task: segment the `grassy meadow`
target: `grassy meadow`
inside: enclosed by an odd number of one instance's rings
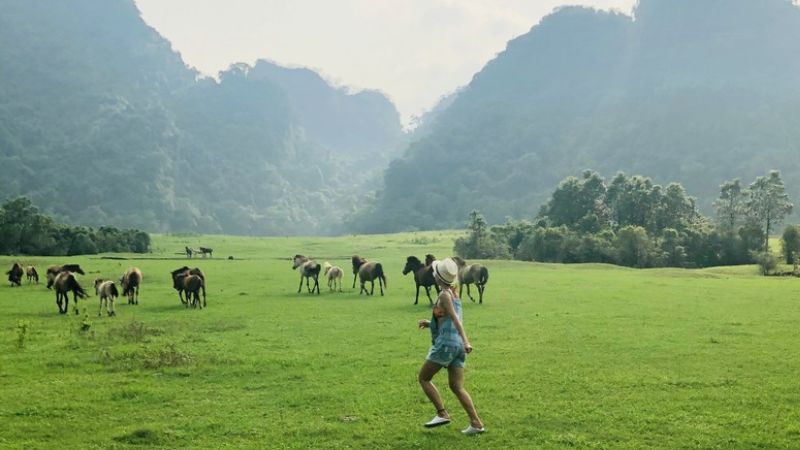
[[[454,232],[425,233],[331,238],[245,238],[221,236],[154,236],[153,254],[121,260],[93,256],[68,258],[0,257],[4,273],[14,261],[37,265],[41,274],[50,263],[77,262],[88,272],[79,279],[89,291],[94,277],[118,278],[128,266],[139,266],[145,274],[138,307],[117,301],[117,318],[99,317],[97,296],[80,303],[81,315],[58,315],[53,293],[42,284],[10,288],[4,274],[0,294],[0,449],[230,448],[590,448],[800,448],[800,357],[800,279],[758,277],[756,267],[638,270],[600,265],[563,266],[489,260],[490,278],[483,306],[464,300],[465,326],[476,351],[467,360],[467,384],[488,432],[468,439],[458,432],[469,423],[441,374],[435,378],[455,422],[431,431],[421,426],[435,414],[415,380],[430,343],[429,332],[416,329],[416,320],[430,315],[426,297],[415,307],[413,279],[401,275],[406,256],[433,253],[441,258],[451,253]],[[170,271],[188,262],[180,253],[185,245],[213,247],[214,258],[193,260],[207,275],[208,309],[185,310],[171,286]],[[297,294],[299,275],[292,271],[289,257],[299,252],[346,268],[343,293]],[[348,256],[355,253],[383,262],[388,278],[387,296],[365,297],[353,289]]]

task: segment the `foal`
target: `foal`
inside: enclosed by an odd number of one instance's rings
[[[98,317],[102,316],[103,305],[105,304],[107,315],[110,317],[116,316],[114,305],[116,297],[118,297],[119,293],[115,284],[113,281],[100,279],[96,279],[94,283],[96,292],[100,301],[100,308],[98,312]]]
[[[360,280],[361,286],[360,294],[365,293],[369,295],[374,295],[374,285],[375,279],[379,281],[380,292],[382,297],[384,294],[384,289],[387,285],[386,278],[381,263],[377,262],[366,262],[359,267],[358,272],[358,276]],[[368,292],[365,286],[366,281],[371,283],[371,290]]]
[[[27,279],[29,284],[35,281],[36,284],[40,283],[39,282],[39,276],[34,266],[27,266],[26,271]]]
[[[415,305],[419,304],[418,303],[420,287],[424,287],[431,306],[433,303],[430,294],[430,288],[431,286],[435,287],[438,295],[440,289],[434,278],[433,271],[430,265],[434,259],[424,264],[415,256],[409,256],[405,267],[402,273],[406,276],[409,272],[413,273],[416,286],[416,292]],[[432,258],[432,254],[427,256]]]
[[[129,269],[125,272],[120,280],[121,285],[123,289],[122,295],[128,296],[128,304],[138,305],[139,289],[141,283],[143,279],[143,275],[140,269],[135,267]]]
[[[341,284],[344,272],[340,267],[336,266],[332,266],[329,262],[325,262],[323,265],[325,275],[328,279],[328,286],[331,291],[335,291],[337,282],[338,280],[338,291],[342,292]]]
[[[458,267],[459,291],[459,298],[461,298],[465,284],[467,288],[468,295],[471,301],[476,302],[471,295],[469,284],[475,284],[479,293],[480,305],[482,303],[485,286],[488,282],[489,274],[488,269],[484,266],[480,264],[474,264],[468,265],[460,256],[451,258],[455,261]]]
[[[53,287],[56,293],[56,301],[60,314],[67,314],[69,302],[68,294],[71,290],[73,294],[73,301],[75,305],[75,315],[79,314],[78,305],[78,298],[87,298],[88,294],[84,290],[77,281],[73,273],[69,272],[60,272],[55,277],[53,283]],[[62,307],[62,299],[63,301],[63,310]]]

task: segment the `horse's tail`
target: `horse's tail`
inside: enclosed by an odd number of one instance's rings
[[[83,288],[82,288],[74,277],[75,276],[71,276],[70,283],[70,287],[79,297],[84,298],[88,298],[89,296]]]
[[[109,288],[109,294],[113,297],[119,297],[119,292],[116,286],[116,284],[112,283]]]
[[[481,285],[484,285],[488,283],[489,276],[489,272],[487,268],[484,266],[482,266],[480,271],[480,275],[479,279]]]
[[[384,272],[381,263],[376,263],[375,268],[375,276],[381,279],[383,283],[384,287],[388,287],[387,280]]]

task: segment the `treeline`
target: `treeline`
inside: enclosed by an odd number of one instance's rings
[[[30,255],[53,256],[93,254],[108,252],[121,252],[144,253],[150,251],[150,236],[143,231],[132,229],[121,230],[113,227],[101,227],[97,229],[85,227],[73,227],[57,223],[52,218],[39,213],[28,198],[21,197],[7,202],[0,207],[0,254],[13,255]]]
[[[471,258],[513,258],[522,260],[563,263],[610,263],[633,267],[706,267],[710,266],[748,264],[770,258],[769,236],[793,209],[779,172],[775,171],[759,177],[745,189],[738,179],[722,184],[716,206],[716,218],[704,217],[698,210],[695,199],[689,195],[680,183],[672,183],[664,187],[643,176],[627,176],[619,172],[609,183],[596,172],[586,170],[580,178],[570,176],[560,183],[533,222],[508,220],[505,224],[490,227],[479,212],[473,211],[470,216],[470,235],[456,240],[455,253]],[[784,254],[789,261],[798,249],[785,248]]]

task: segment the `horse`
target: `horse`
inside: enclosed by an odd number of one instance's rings
[[[354,279],[352,287],[355,288],[356,281],[358,274],[359,269],[363,264],[368,263],[366,259],[357,255],[353,255],[351,258],[353,274],[354,274]]]
[[[103,305],[105,301],[107,315],[110,317],[116,316],[114,306],[116,297],[118,297],[119,293],[115,284],[113,281],[100,279],[96,279],[94,283],[95,289],[100,301],[100,308],[98,312],[98,317],[102,316]]]
[[[480,304],[482,304],[484,290],[489,278],[489,273],[487,268],[480,264],[475,264],[467,265],[465,261],[459,257],[451,258],[455,261],[459,269],[458,273],[459,285],[459,298],[462,294],[464,285],[466,285],[469,298],[474,302],[475,301],[471,294],[469,285],[474,283],[477,287],[479,292]]]
[[[203,258],[205,258],[207,254],[209,257],[213,257],[213,249],[209,248],[201,247],[199,247],[198,251],[200,252]]]
[[[382,297],[384,294],[384,287],[387,287],[386,278],[381,263],[377,262],[366,262],[360,266],[358,270],[358,275],[361,285],[360,294],[365,293],[369,295],[374,295],[374,282],[377,278],[379,282],[380,291]],[[367,281],[371,282],[371,291],[367,292],[365,285]]]
[[[60,314],[67,314],[69,302],[68,294],[71,290],[73,294],[73,301],[75,305],[75,314],[79,315],[78,302],[78,298],[86,298],[89,296],[80,285],[72,272],[66,271],[58,273],[55,277],[53,283],[53,287],[56,293],[56,301]]]
[[[8,279],[12,286],[16,284],[17,286],[21,286],[21,281],[24,271],[22,267],[19,263],[14,263],[12,267],[6,274],[8,275]]]
[[[78,264],[66,264],[62,265],[56,265],[48,267],[46,274],[48,282],[46,288],[51,289],[57,275],[62,272],[67,272],[78,273],[85,276],[85,273]]]
[[[185,247],[185,253],[187,257],[191,259],[193,255],[193,251],[190,247],[186,246]]]
[[[332,266],[329,262],[325,262],[323,265],[324,270],[323,271],[325,275],[328,279],[328,286],[331,291],[335,291],[337,282],[338,280],[338,291],[342,292],[341,284],[344,272],[340,267],[336,266]]]
[[[315,289],[319,296],[319,284],[318,279],[321,267],[318,263],[302,255],[296,254],[293,260],[293,270],[300,268],[300,283],[298,289],[298,293],[301,293],[302,284],[304,277],[306,280],[307,288],[309,293],[313,293]],[[310,283],[308,279],[313,278],[315,282],[314,288],[309,287]]]
[[[184,277],[191,275],[199,277],[202,281],[200,288],[202,290],[203,298],[203,306],[207,306],[205,284],[205,276],[201,269],[197,268],[190,269],[189,267],[184,266],[171,272],[173,282],[173,286],[178,292],[181,303],[188,306],[188,291],[187,294],[187,298],[185,301],[182,294],[186,289],[185,279],[179,280],[179,276],[184,275]]]
[[[143,279],[142,271],[138,267],[134,267],[127,270],[119,280],[123,290],[122,294],[128,297],[128,304],[138,305],[139,289]]]
[[[426,254],[425,260],[425,264],[426,266],[430,266],[436,259],[434,255],[430,254]]]
[[[185,271],[176,275],[174,279],[174,286],[185,292],[186,298],[185,304],[187,308],[191,305],[194,309],[198,307],[201,309],[207,305],[205,299],[205,294],[204,277],[196,274],[192,274],[191,271]],[[203,293],[203,304],[200,303],[199,293],[202,289]]]
[[[36,284],[40,283],[39,282],[39,276],[37,271],[34,266],[29,266],[26,268],[26,272],[28,283],[30,284],[35,281]]]
[[[420,287],[424,287],[427,296],[431,305],[433,304],[430,294],[430,287],[434,286],[438,294],[440,290],[435,280],[432,269],[430,265],[435,258],[429,262],[426,260],[426,264],[424,264],[415,256],[408,256],[407,262],[403,271],[403,275],[407,275],[411,271],[413,274],[416,287],[416,292],[415,305],[417,305],[419,296]]]

